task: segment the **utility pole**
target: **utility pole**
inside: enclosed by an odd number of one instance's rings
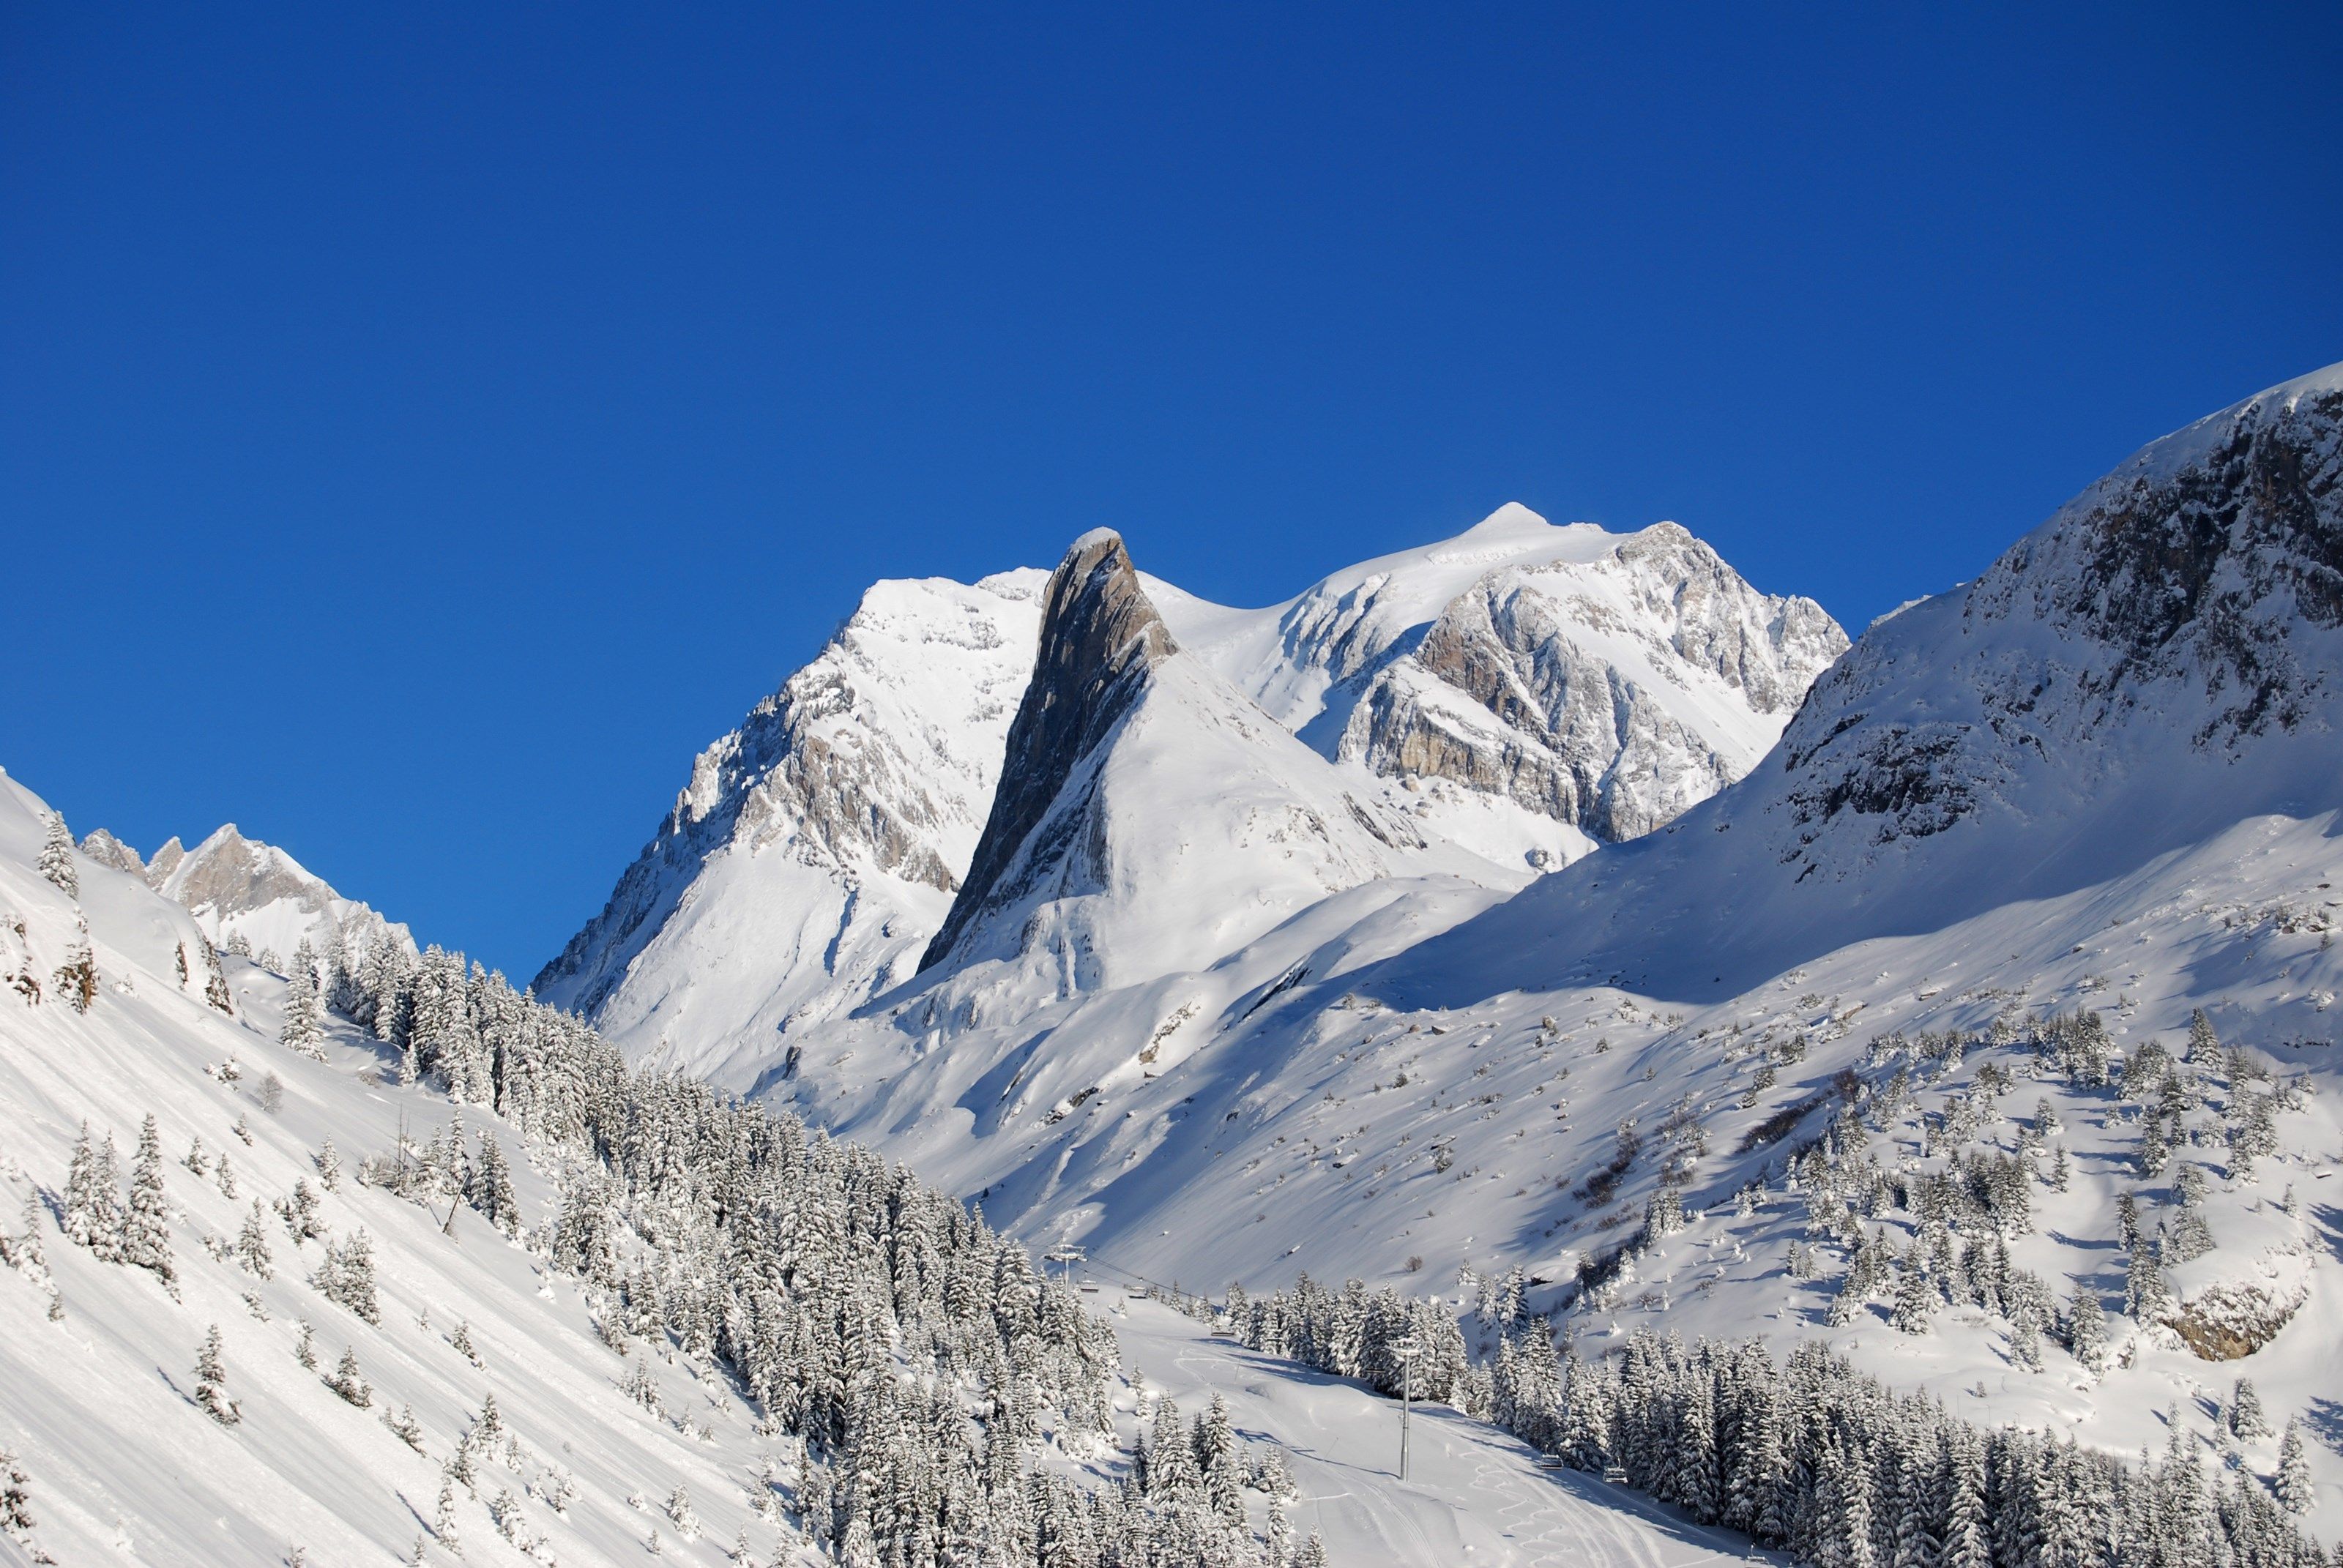
[[[1393,1343],[1393,1352],[1401,1361],[1403,1368],[1403,1412],[1400,1440],[1399,1480],[1407,1480],[1408,1472],[1410,1409],[1412,1402],[1412,1372],[1413,1360],[1421,1353],[1422,1346],[1414,1336],[1409,1335]]]

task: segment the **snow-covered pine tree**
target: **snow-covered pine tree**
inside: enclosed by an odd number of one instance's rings
[[[1891,1322],[1898,1331],[1910,1335],[1922,1335],[1930,1332],[1931,1321],[1939,1298],[1937,1288],[1927,1273],[1925,1259],[1916,1244],[1907,1249],[1900,1263]]]
[[[267,1240],[266,1221],[260,1201],[255,1199],[244,1221],[235,1245],[235,1254],[239,1263],[248,1271],[264,1281],[274,1278],[273,1255]]]
[[[2234,1381],[2232,1393],[2224,1412],[2225,1423],[2229,1432],[2240,1442],[2251,1442],[2272,1434],[2258,1392],[2251,1380],[2241,1377]]]
[[[2218,1064],[2220,1060],[2220,1043],[2217,1033],[2203,1008],[2193,1010],[2189,1021],[2184,1060],[2194,1065],[2207,1067]]]
[[[306,1178],[297,1178],[292,1192],[278,1201],[277,1208],[279,1215],[297,1244],[322,1235],[325,1230],[319,1218],[319,1202],[316,1191],[310,1187]]]
[[[306,939],[300,945],[291,968],[278,1042],[297,1053],[317,1060],[324,1060],[324,1010],[317,981],[314,959]]]
[[[21,1540],[38,1525],[32,1505],[29,1476],[14,1452],[0,1448],[0,1529]]]
[[[413,1451],[419,1454],[425,1452],[424,1432],[410,1403],[395,1412],[386,1406],[383,1419],[387,1427]]]
[[[130,1199],[122,1227],[121,1261],[151,1271],[175,1296],[176,1273],[171,1252],[168,1203],[164,1183],[164,1162],[156,1120],[150,1112],[144,1120],[133,1169]]]
[[[2077,1283],[2067,1315],[2068,1343],[2075,1359],[2097,1376],[2104,1375],[2107,1369],[2107,1350],[2105,1314],[2097,1292],[2086,1283]]]
[[[502,1150],[493,1134],[484,1131],[479,1137],[479,1157],[473,1170],[468,1198],[471,1204],[497,1230],[508,1237],[518,1236],[521,1218],[508,1164]]]
[[[78,899],[79,887],[74,841],[61,813],[51,812],[44,840],[35,863],[38,872],[71,898]]]
[[[53,972],[52,980],[58,995],[78,1013],[86,1013],[96,999],[98,992],[98,978],[93,948],[85,924],[68,947],[65,961]]]
[[[2298,1422],[2289,1419],[2280,1443],[2278,1468],[2274,1482],[2274,1493],[2281,1506],[2290,1513],[2298,1515],[2308,1513],[2315,1501],[2312,1479]]]
[[[353,1348],[347,1347],[333,1374],[327,1381],[329,1388],[347,1402],[358,1408],[367,1408],[372,1402],[372,1389],[363,1375]]]
[[[234,1011],[233,1000],[218,952],[203,932],[197,931],[196,937],[205,976],[205,994],[207,1003],[218,1011],[232,1016]]]
[[[460,1557],[462,1553],[456,1510],[456,1488],[458,1479],[451,1466],[443,1468],[435,1508],[433,1533],[443,1550]]]
[[[122,1216],[116,1154],[110,1133],[102,1148],[93,1147],[89,1127],[85,1121],[69,1163],[64,1199],[64,1231],[69,1241],[90,1250],[104,1261],[120,1260]]]
[[[362,1227],[337,1242],[328,1242],[326,1256],[311,1282],[325,1297],[345,1307],[368,1323],[380,1323],[380,1315],[371,1239]]]
[[[240,1402],[227,1396],[225,1388],[226,1376],[222,1361],[222,1338],[217,1323],[212,1323],[199,1350],[195,1373],[196,1381],[194,1400],[216,1422],[224,1426],[234,1426],[241,1421]]]

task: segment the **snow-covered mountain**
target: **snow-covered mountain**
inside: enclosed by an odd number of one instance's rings
[[[1403,1283],[1523,1271],[1526,1304],[1594,1337],[1644,1324],[1719,1335],[1825,1336],[1894,1383],[2121,1449],[2149,1428],[2270,1475],[2276,1434],[2240,1441],[2214,1420],[2241,1374],[2315,1434],[2342,1396],[2328,1306],[2343,1286],[2324,1184],[2343,1157],[2334,1111],[2342,814],[2343,367],[2263,394],[2148,447],[2022,539],[1975,583],[1881,621],[1825,674],[1750,776],[1639,839],[1607,846],[1513,895],[1453,878],[1373,879],[1318,900],[1210,961],[1078,991],[986,984],[1000,971],[949,966],[803,1038],[798,1073],[769,1087],[821,1121],[888,1147],[1033,1239],[1078,1239],[1115,1267],[1162,1281],[1282,1285],[1299,1270]],[[2060,1342],[2085,1296],[2111,1316],[2105,1355]],[[2020,1172],[2025,1217],[1976,1206]],[[1159,938],[1178,943],[1198,906],[1161,906]],[[2311,1443],[2323,1489],[2343,1478],[2332,1444]],[[1888,1322],[1903,1278],[1922,1305]],[[2218,1046],[2187,1044],[2198,1011]]]
[[[1008,1323],[1050,1324],[1042,1465],[1090,1480],[1127,1473],[1090,1442],[1137,1425],[1140,1389],[1095,1372],[1065,1284],[1028,1321],[1030,1263],[909,1170],[1038,1249],[1081,1242],[1090,1278],[1254,1292],[1227,1321],[1247,1342],[1387,1389],[1394,1334],[1416,1333],[1444,1399],[1711,1521],[1785,1510],[1777,1538],[1816,1563],[2084,1560],[2122,1515],[2119,1560],[2309,1563],[2285,1521],[2343,1531],[2336,1025],[2343,898],[2343,366],[2265,393],[2142,450],[1959,589],[1881,620],[1793,702],[1835,628],[1738,588],[1669,528],[1620,539],[1512,516],[1259,612],[1206,605],[1137,572],[1116,535],[1085,535],[1051,575],[879,587],[819,660],[708,755],[665,829],[544,989],[634,1029],[629,1052],[755,1083],[770,1121],[680,1081],[630,1076],[578,1025],[429,958],[356,1004],[311,1059],[269,1043],[299,988],[210,950],[110,837],[85,845],[77,895],[37,801],[0,797],[0,1099],[17,1189],[66,1166],[75,1128],[161,1108],[170,1142],[221,1123],[252,1090],[218,1066],[238,1048],[282,1076],[284,1121],[243,1118],[237,1171],[276,1194],[320,1167],[317,1135],[380,1148],[385,1116],[443,1114],[442,1084],[518,1144],[524,1247],[418,1223],[402,1161],[341,1194],[328,1222],[376,1234],[393,1303],[365,1353],[457,1464],[478,1373],[446,1355],[448,1313],[494,1327],[521,1448],[489,1459],[481,1506],[280,1363],[246,1384],[273,1438],[233,1455],[167,1373],[196,1308],[217,1302],[234,1381],[287,1359],[268,1325],[327,1311],[333,1271],[246,1287],[206,1187],[166,1177],[186,1300],[166,1307],[137,1274],[57,1240],[90,1185],[46,1186],[0,1282],[0,1444],[28,1457],[73,1545],[226,1533],[197,1559],[249,1559],[266,1529],[377,1553],[422,1527],[435,1485],[492,1555],[508,1516],[588,1561],[634,1549],[673,1475],[715,1526],[824,1484],[768,1434],[829,1399],[848,1450],[921,1509],[993,1466]],[[1603,1512],[1543,1510],[1528,1454],[1458,1430],[1410,1486],[1386,1486],[1351,1440],[1378,1409],[1141,1308],[1132,1356],[1152,1381],[1232,1391],[1246,1419],[1312,1426],[1298,1462],[1362,1560],[1551,1562],[1555,1533],[1647,1562],[1731,1548]],[[645,1328],[679,1359],[642,1369],[715,1436],[642,1429],[602,1345]],[[769,1171],[835,1174],[830,1199],[739,1201],[730,1184],[778,1137]],[[852,1382],[849,1345],[890,1298],[908,1378]],[[207,1483],[113,1502],[184,1450],[234,1471],[254,1503]],[[918,1418],[845,1416],[848,1385],[950,1395]],[[1746,777],[1678,812],[1735,753],[1787,722]],[[1543,1542],[1438,1521],[1490,1499]],[[850,1234],[858,1283],[790,1262]],[[1256,1487],[1223,1547],[1276,1532]],[[61,1282],[67,1323],[96,1323],[60,1356],[46,1302]],[[2124,1453],[2162,1452],[2128,1478],[2067,1446]],[[572,1514],[543,1508],[556,1468],[579,1483]],[[1608,733],[1576,718],[1598,685],[1615,698]],[[1572,863],[1528,882],[1524,842]]]
[[[742,1051],[761,1062],[785,1028],[826,1017],[910,974],[960,888],[992,798],[1009,724],[1029,678],[1045,573],[1012,570],[968,586],[936,578],[876,584],[820,655],[753,712],[745,725],[705,750],[660,830],[622,877],[608,905],[536,979],[538,997],[585,1014],[632,1050],[687,1070],[714,1072]]]
[[[2266,813],[2308,819],[2343,801],[2343,371],[2330,369],[2267,391],[2149,446],[2066,506],[1964,588],[1913,605],[1876,626],[1817,683],[1775,752],[1745,783],[1649,838],[1545,882],[1421,959],[1455,994],[1590,976],[1702,997],[1738,989],[1857,939],[1938,930],[1968,915],[2107,881]]]
[[[377,934],[386,934],[412,953],[415,945],[407,926],[387,920],[364,902],[345,898],[280,848],[246,838],[232,822],[218,829],[189,852],[175,835],[147,859],[103,827],[84,836],[80,854],[99,865],[136,876],[192,912],[209,940],[255,954],[267,952],[287,960],[304,940],[320,953],[337,940],[354,951],[363,951]]]
[[[1843,630],[1811,599],[1762,596],[1681,526],[1664,522],[1624,538],[1585,523],[1556,528],[1520,505],[1508,505],[1455,539],[1346,568],[1282,605],[1232,612],[1172,593],[1164,609],[1183,641],[1322,752],[1398,779],[1448,779],[1611,841],[1641,834],[1745,773],[1770,746],[1814,678],[1848,646]]]
[[[1049,582],[1035,671],[1009,733],[1001,782],[962,890],[922,960],[922,970],[952,971],[930,1005],[974,1012],[1148,980],[1176,970],[1202,968],[1292,914],[1347,888],[1393,877],[1488,870],[1470,853],[1423,836],[1364,769],[1325,760],[1273,722],[1208,665],[1181,648],[1150,600],[1118,535],[1101,528],[1077,540]]]
[[[1145,664],[1096,702],[1097,734],[1037,727],[1032,765],[1001,769],[1012,721],[1033,680],[1046,575],[1011,571],[970,587],[937,580],[880,583],[816,660],[700,759],[669,818],[597,917],[537,979],[538,995],[584,1012],[633,1053],[741,1085],[785,1060],[806,1030],[909,980],[925,957],[970,951],[961,929],[1000,926],[1002,865],[976,864],[986,821],[1000,856],[1014,858],[1043,815],[1058,839],[1013,868],[1025,891],[1059,875],[1042,924],[1120,900],[1192,897],[1211,918],[1114,958],[1084,922],[993,937],[1029,954],[1052,991],[1210,962],[1304,903],[1367,879],[1433,871],[1503,890],[1682,809],[1754,763],[1845,637],[1811,601],[1761,597],[1683,529],[1665,524],[1624,538],[1584,524],[1558,528],[1513,505],[1453,539],[1345,568],[1280,606],[1232,610],[1132,569],[1116,545],[1115,602],[1091,608],[1144,625]],[[1176,799],[1121,787],[1110,865],[1101,811],[1053,807],[1080,755],[1098,762],[1082,779],[1204,779],[1209,769],[1164,762],[1192,743],[1227,778],[1258,785],[1242,801],[1203,789]],[[1230,814],[1211,830],[1181,830],[1196,809]]]

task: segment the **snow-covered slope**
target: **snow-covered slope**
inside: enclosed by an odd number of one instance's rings
[[[2212,1414],[2239,1374],[2308,1434],[2325,1497],[2336,1497],[2338,1218],[2325,1184],[2343,1158],[2333,1006],[2343,980],[2331,933],[2342,907],[2343,368],[2277,388],[2148,448],[2023,539],[1974,585],[1880,622],[1822,680],[1753,775],[1640,840],[1607,847],[1510,899],[1453,879],[1373,881],[1304,908],[1213,963],[1077,994],[932,1007],[952,986],[937,980],[807,1038],[804,1073],[772,1091],[903,1155],[1034,1240],[1072,1237],[1121,1268],[1191,1285],[1281,1284],[1297,1270],[1404,1282],[1523,1269],[1534,1309],[1569,1308],[1572,1332],[1601,1336],[1645,1322],[1694,1332],[1830,1337],[1884,1378],[2099,1444],[2128,1448],[2177,1401],[2188,1439],[2270,1473],[2276,1439],[2216,1440]],[[1860,1241],[1926,1259],[1949,1224],[1954,1261],[1931,1261],[1938,1305],[1925,1340],[1886,1323],[1900,1263],[1861,1292],[1879,1300],[1836,1324],[1824,1312]],[[2022,1161],[2032,1217],[2022,1226],[1919,1203],[1922,1179],[1983,1184],[1992,1160]],[[2033,1353],[2006,1299],[1981,1305],[1954,1270],[1980,1235],[2042,1284]],[[2113,1316],[2103,1372],[2056,1342],[2079,1292]],[[2126,1273],[2161,1260],[2170,1302],[2125,1311]],[[2101,1016],[2106,1073],[2075,1056],[2078,1010]],[[2226,1047],[2175,1065],[2200,1008]],[[2127,1244],[2115,1216],[2123,1192],[2137,1191],[2142,1237]],[[2197,1215],[2217,1245],[2158,1249]],[[2205,1358],[2224,1342],[2252,1347],[2236,1364]],[[2205,1176],[2204,1196],[2183,1201],[2181,1169]],[[1161,910],[1167,940],[1197,908]],[[1833,1132],[1795,1171],[1787,1155]]]
[[[1030,675],[1044,573],[1013,570],[967,586],[937,578],[879,583],[818,657],[699,759],[664,826],[621,879],[608,905],[536,979],[541,999],[585,1013],[637,1055],[697,1072],[719,1072],[737,1055],[756,1065],[779,1050],[779,1030],[830,1014],[910,974],[951,904],[990,808],[1009,724]]]
[[[103,827],[85,836],[79,852],[91,862],[136,876],[192,911],[210,941],[253,954],[266,952],[287,961],[305,940],[321,953],[337,941],[359,953],[378,935],[387,935],[411,953],[415,946],[407,926],[387,920],[364,902],[345,898],[281,849],[244,837],[233,823],[222,826],[189,852],[175,836],[158,849],[150,861]]]
[[[1547,880],[1421,959],[1452,995],[1613,974],[1666,995],[1710,997],[1745,986],[1860,937],[1932,930],[1986,910],[2101,883],[2266,812],[2309,819],[2343,803],[2343,368],[2273,388],[2147,447],[2018,542],[1975,582],[1884,620],[1817,683],[1775,750],[1744,783],[1649,837]]]
[[[284,981],[239,959],[226,959],[233,1017],[177,981],[179,954],[200,944],[197,919],[127,871],[85,863],[74,900],[31,871],[45,812],[14,779],[0,779],[0,968],[46,979],[86,940],[100,986],[85,1012],[50,983],[36,1004],[13,985],[0,995],[0,1179],[15,1267],[0,1271],[0,1443],[31,1479],[32,1543],[58,1561],[236,1563],[391,1562],[434,1531],[443,1459],[492,1394],[508,1434],[481,1452],[477,1493],[458,1485],[454,1517],[470,1562],[525,1563],[489,1515],[501,1493],[513,1539],[541,1541],[542,1561],[610,1562],[638,1553],[657,1520],[685,1561],[720,1561],[714,1540],[681,1543],[671,1523],[626,1506],[630,1492],[656,1505],[685,1485],[712,1536],[750,1524],[760,1553],[782,1539],[743,1504],[754,1414],[723,1381],[653,1369],[689,1426],[652,1419],[618,1390],[613,1352],[595,1335],[578,1289],[466,1209],[448,1220],[355,1179],[359,1158],[390,1149],[402,1118],[427,1137],[449,1119],[444,1098],[384,1081],[378,1047],[337,1025],[327,1060],[310,1060],[274,1043]],[[101,1260],[59,1233],[70,1151],[81,1128],[117,1139],[126,1165],[147,1115],[160,1131],[176,1281]],[[325,1301],[308,1282],[320,1246],[296,1242],[272,1211],[261,1232],[275,1259],[267,1278],[206,1246],[233,1242],[250,1214],[287,1196],[299,1180],[318,1195],[320,1223],[337,1239],[362,1228],[372,1239],[383,1310],[377,1324]],[[214,1323],[238,1425],[219,1426],[196,1403],[197,1351]],[[371,1407],[356,1409],[324,1384],[347,1346],[374,1389]],[[517,1160],[514,1181],[531,1216],[547,1211],[548,1181]],[[384,1418],[410,1406],[427,1457],[393,1433]],[[329,1141],[351,1167],[329,1191],[315,1161]],[[468,1123],[519,1151],[514,1129],[478,1110]],[[316,1370],[295,1358],[303,1323],[314,1324]],[[179,1162],[195,1144],[208,1151],[201,1173]],[[450,1344],[467,1335],[477,1362]]]
[[[902,1170],[675,1082],[626,1076],[606,1047],[564,1057],[542,1030],[581,1031],[507,993],[474,995],[469,1023],[432,1000],[427,971],[375,977],[417,1004],[368,1010],[407,1018],[425,1083],[399,1082],[399,1046],[331,1019],[314,1057],[276,1040],[298,985],[231,956],[218,999],[177,982],[178,956],[203,940],[193,916],[125,869],[77,865],[70,891],[37,870],[50,813],[0,776],[0,1561],[215,1564],[334,1563],[864,1564],[938,1560],[1028,1568],[1075,1560],[1308,1568],[1303,1539],[1322,1528],[1339,1561],[1443,1568],[1462,1544],[1493,1565],[1550,1563],[1558,1540],[1590,1565],[1701,1561],[1723,1541],[1638,1501],[1540,1473],[1521,1442],[1419,1407],[1414,1478],[1394,1481],[1373,1434],[1393,1430],[1387,1402],[1232,1346],[1158,1306],[1115,1303],[1137,1335],[1130,1374],[1086,1297]],[[495,1104],[456,1104],[431,1087],[476,1027],[495,1032]],[[1172,1435],[1203,1459],[1185,1482],[1158,1462],[1131,1492],[1141,1440],[1160,1457]],[[575,1117],[608,1119],[590,1138],[562,1133]],[[126,1214],[115,1155],[134,1167]],[[1459,1522],[1485,1495],[1502,1509]]]
[[[1747,768],[1776,732],[1806,682],[1845,643],[1835,624],[1808,600],[1765,598],[1674,524],[1622,538],[1585,524],[1558,528],[1512,505],[1453,539],[1345,568],[1286,603],[1252,611],[1214,605],[1141,573],[1131,590],[1184,657],[1156,683],[1189,693],[1153,706],[1213,710],[1202,755],[1231,777],[1313,780],[1302,810],[1334,835],[1316,849],[1267,838],[1268,853],[1226,861],[1207,900],[1215,914],[1161,962],[1192,967],[1222,955],[1271,911],[1439,849],[1434,864],[1501,890],[1669,814]],[[845,1013],[910,977],[945,924],[990,813],[1009,727],[1032,676],[1044,574],[1026,570],[965,586],[935,580],[880,583],[820,657],[700,759],[669,819],[598,915],[537,979],[538,994],[588,1015],[633,1053],[741,1085],[782,1060],[806,1026]],[[1116,874],[1146,881],[1152,852],[1195,853],[1126,835]],[[1061,775],[1030,789],[1010,769],[1028,809],[1054,798]],[[1131,739],[1181,729],[1154,710]],[[1282,728],[1340,769],[1312,768]],[[1353,805],[1378,824],[1363,840]]]

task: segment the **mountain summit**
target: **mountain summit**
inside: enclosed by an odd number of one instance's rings
[[[1139,701],[1147,674],[1177,649],[1171,634],[1148,599],[1119,534],[1101,528],[1078,538],[1051,576],[1044,596],[1039,648],[1031,677],[1008,735],[1001,780],[963,887],[920,961],[923,970],[941,962],[972,919],[1027,890],[1075,849],[1068,830],[1078,819],[1064,815],[1056,836],[1035,841],[1033,834],[1081,763]]]
[[[936,579],[877,583],[820,654],[698,759],[667,819],[594,918],[536,979],[539,997],[586,1014],[634,1057],[744,1088],[797,1060],[809,1034],[922,974],[929,981],[989,956],[1059,954],[1052,992],[1165,964],[1202,963],[1304,903],[1365,879],[1439,870],[1500,892],[1669,817],[1748,770],[1846,638],[1812,600],[1762,595],[1674,523],[1620,535],[1586,523],[1558,526],[1510,503],[1460,535],[1339,569],[1282,603],[1243,609],[1208,602],[1139,569],[1111,529],[1084,534],[1053,572],[1017,569],[966,585]],[[1208,917],[1103,961],[1095,943],[1056,926],[1082,902],[1084,925],[1141,888],[1202,900]],[[1252,823],[1222,818],[1203,758],[1239,792],[1258,780]],[[1123,812],[1110,825],[1096,789],[1112,773]],[[1215,854],[1227,859],[1208,893],[1189,880]]]

